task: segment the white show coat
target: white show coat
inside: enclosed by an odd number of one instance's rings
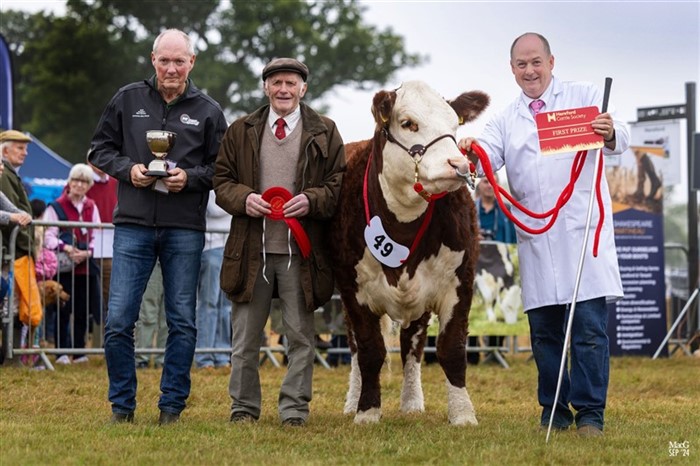
[[[494,171],[505,165],[509,187],[514,198],[529,210],[540,213],[551,210],[568,181],[575,153],[566,153],[543,156],[540,152],[535,121],[528,106],[531,99],[522,94],[502,112],[489,122],[478,140],[490,158]],[[525,232],[516,226],[524,308],[528,310],[550,305],[570,303],[572,297],[581,249],[595,161],[594,151],[590,151],[571,198],[559,214],[552,228],[544,234],[534,235]],[[623,295],[614,240],[611,203],[607,182],[603,175],[601,190],[605,212],[604,225],[601,232],[598,258],[593,258],[592,251],[595,230],[599,216],[596,202],[594,206],[587,250],[577,302],[605,296],[609,301],[620,299]],[[554,78],[541,98],[545,103],[545,112],[591,106],[602,107],[602,95],[593,84],[581,82],[562,82]],[[604,149],[604,155],[619,154],[629,147],[629,135],[623,123],[615,120],[616,147],[614,151]],[[548,220],[532,219],[513,207],[512,211],[521,222],[532,228],[541,228]]]

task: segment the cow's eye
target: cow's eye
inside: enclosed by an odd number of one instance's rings
[[[406,119],[401,122],[401,128],[410,130],[410,131],[414,132],[418,131],[418,125],[410,119]]]

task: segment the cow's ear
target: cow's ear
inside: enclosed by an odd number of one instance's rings
[[[382,127],[386,126],[389,120],[396,98],[396,92],[381,91],[376,93],[373,100],[372,113],[377,124]]]
[[[460,125],[473,120],[489,105],[490,100],[487,94],[480,91],[470,91],[462,94],[453,100],[449,101],[450,106],[452,107],[459,117],[459,123]]]

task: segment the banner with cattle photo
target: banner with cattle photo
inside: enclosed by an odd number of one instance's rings
[[[656,129],[653,141],[649,139],[648,128],[644,127],[644,131],[637,131],[636,145],[632,145],[629,150],[622,154],[616,164],[608,164],[606,175],[613,203],[613,218],[616,246],[624,294],[624,298],[610,307],[608,330],[610,341],[610,351],[612,355],[653,355],[667,332],[664,268],[663,186],[667,184],[668,172],[664,169],[669,159],[668,135],[661,137]],[[633,130],[633,144],[636,138]]]
[[[485,335],[529,335],[529,328],[522,304],[517,249],[516,245],[493,241],[482,241],[475,276],[474,296],[469,318],[469,332],[470,336]]]

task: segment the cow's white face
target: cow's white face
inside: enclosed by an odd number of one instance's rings
[[[458,115],[457,110],[441,96],[420,80],[405,83],[395,91],[395,99],[389,115],[383,115],[388,120],[387,128],[397,143],[386,141],[383,152],[382,171],[378,177],[389,208],[401,222],[411,222],[423,214],[428,204],[414,189],[416,166],[418,170],[418,181],[428,193],[435,194],[457,190],[465,184],[465,180],[457,176],[454,166],[465,157],[459,150],[454,139],[458,126],[465,121],[464,116]],[[409,149],[416,145],[429,146],[423,156],[417,155],[411,156],[401,145]],[[484,96],[486,103],[481,107],[474,105],[468,118],[473,118],[480,113],[488,102],[488,98]],[[434,141],[444,135],[452,136],[442,138],[430,145]]]

